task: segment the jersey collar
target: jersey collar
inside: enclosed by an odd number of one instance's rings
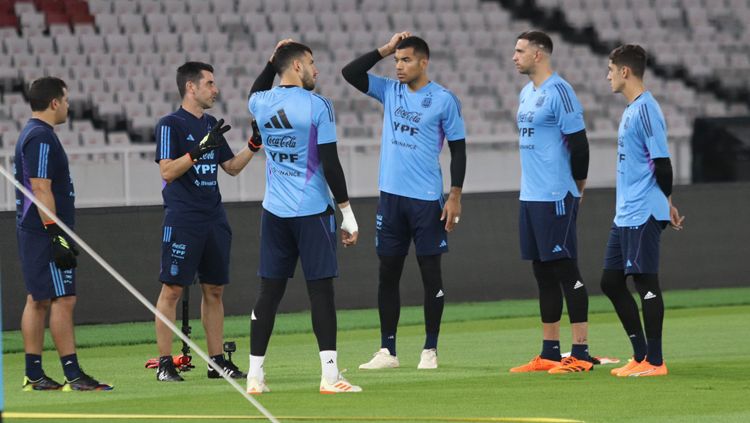
[[[200,121],[204,121],[206,116],[206,115],[205,111],[200,119],[194,115],[186,110],[181,106],[178,110],[178,112],[184,116],[185,116],[190,119]]]
[[[46,122],[40,119],[36,118],[31,118],[30,121],[34,121],[34,122],[43,126],[50,129],[53,129],[53,127]]]
[[[534,86],[533,81],[531,81],[531,85],[534,92],[544,89],[547,84],[556,79],[557,79],[558,75],[557,72],[553,72],[546,80],[542,82],[538,88]]]

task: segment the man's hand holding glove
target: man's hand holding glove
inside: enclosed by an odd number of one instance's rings
[[[217,123],[211,130],[188,154],[193,162],[197,162],[202,155],[219,147],[227,143],[223,134],[231,129],[231,125],[224,125],[224,119],[220,119]]]
[[[79,252],[73,243],[66,239],[62,230],[55,222],[45,224],[45,228],[50,238],[53,259],[57,267],[61,270],[67,270],[74,269],[77,265],[77,261],[76,256],[78,256]]]
[[[262,143],[262,137],[259,130],[256,120],[252,118],[251,124],[252,130],[252,134],[248,142],[248,148],[254,153],[260,150]]]

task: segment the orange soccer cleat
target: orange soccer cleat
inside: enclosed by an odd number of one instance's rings
[[[668,373],[667,367],[665,362],[658,366],[652,365],[647,359],[642,361],[639,365],[626,372],[624,371],[619,373],[618,376],[638,377],[655,376],[666,376]]]
[[[532,372],[543,371],[548,371],[561,365],[561,363],[557,361],[545,359],[540,356],[536,356],[536,357],[526,364],[516,367],[511,368],[509,372],[516,373]]]
[[[563,359],[560,366],[550,369],[547,373],[554,374],[559,374],[579,372],[587,372],[593,369],[593,363],[589,361],[585,360],[581,360],[571,356],[570,356]]]

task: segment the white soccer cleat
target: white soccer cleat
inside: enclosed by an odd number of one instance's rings
[[[345,379],[341,373],[339,373],[336,380],[332,383],[328,382],[325,377],[321,377],[320,389],[320,393],[323,394],[350,393],[362,392],[362,388],[359,386],[353,385]]]
[[[247,383],[247,393],[253,395],[257,395],[270,392],[270,390],[267,386],[264,380],[260,381],[256,378],[248,378]]]
[[[372,359],[368,362],[360,365],[358,369],[367,370],[380,369],[393,368],[397,368],[400,366],[398,358],[396,356],[392,356],[387,348],[382,348],[374,354]]]
[[[436,349],[426,349],[422,351],[420,361],[417,367],[419,369],[436,369],[438,366]]]

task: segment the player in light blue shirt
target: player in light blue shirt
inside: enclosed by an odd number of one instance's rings
[[[519,145],[522,170],[520,201],[558,201],[563,199],[569,194],[575,197],[580,197],[581,193],[571,170],[571,153],[568,142],[571,134],[575,134],[585,130],[582,107],[578,101],[571,85],[557,74],[553,73],[537,87],[532,80],[523,88],[519,96],[519,106],[517,114],[517,120],[519,131]]]
[[[517,118],[522,175],[521,180],[519,225],[521,253],[523,260],[531,260],[534,275],[538,285],[541,317],[543,328],[543,343],[541,353],[527,364],[512,368],[510,372],[547,371],[554,373],[590,371],[593,361],[588,352],[587,327],[588,295],[577,265],[576,221],[579,204],[587,178],[589,155],[582,108],[570,84],[553,71],[550,62],[553,44],[549,36],[541,31],[527,31],[518,36],[513,60],[519,73],[527,75],[531,81],[520,92]],[[566,301],[573,334],[571,356],[562,360],[559,343],[560,322],[563,306],[563,293]]]
[[[667,130],[665,120],[657,101],[644,87],[643,80],[647,59],[646,51],[638,45],[622,45],[610,53],[607,76],[613,92],[622,94],[628,102],[618,129],[616,213],[605,251],[604,269],[601,281],[601,289],[611,300],[633,347],[633,359],[625,366],[612,370],[612,374],[619,376],[662,376],[668,373],[662,352],[662,330],[664,314],[664,305],[658,279],[659,245],[662,231],[669,223],[676,230],[681,230],[684,219],[672,204],[672,168],[667,143]],[[635,286],[641,298],[643,321],[642,327],[636,303],[626,285],[627,275],[632,275]]]
[[[655,165],[659,159],[670,159],[667,143],[667,128],[660,106],[649,91],[644,91],[628,104],[622,116],[618,131],[617,179],[616,213],[614,223],[619,227],[643,225],[652,216],[658,221],[669,221],[669,202],[665,192],[661,190],[654,175]]]
[[[345,247],[355,245],[358,237],[358,226],[349,202],[345,179],[336,148],[335,112],[330,100],[313,92],[318,74],[311,48],[288,39],[279,42],[271,58],[251,88],[248,106],[260,135],[257,142],[265,144],[266,160],[266,185],[261,223],[260,291],[251,315],[251,345],[247,392],[253,394],[268,392],[263,366],[279,303],[284,294],[288,278],[293,276],[298,259],[301,263],[310,299],[314,333],[318,342],[322,373],[320,385],[320,393],[360,392],[361,388],[348,382],[340,373],[337,364],[336,329],[336,313],[332,278],[338,276],[336,252],[336,227],[333,203],[329,193],[329,187],[343,216],[341,240]],[[276,73],[280,76],[280,85],[272,88]]]
[[[437,343],[444,301],[440,261],[442,254],[448,251],[447,235],[460,220],[462,187],[466,168],[465,131],[460,102],[452,92],[428,78],[429,48],[425,41],[406,32],[395,34],[387,44],[354,60],[342,70],[343,77],[359,90],[383,104],[384,110],[379,179],[380,196],[376,221],[376,249],[380,260],[378,301],[381,320],[381,347],[370,362],[362,364],[359,369],[378,369],[399,366],[396,354],[396,333],[400,308],[398,284],[410,243],[414,242],[425,291],[425,323],[426,339],[418,368],[428,369],[437,368]],[[439,155],[446,139],[451,153],[451,187],[448,200],[443,202],[443,184]],[[397,80],[367,73],[377,62],[394,53]]]
[[[415,91],[411,92],[407,85],[397,80],[368,73],[368,95],[382,103],[386,112],[384,113],[379,176],[379,189],[384,192],[427,201],[435,201],[443,196],[443,182],[439,156],[445,140],[457,141],[465,138],[465,130],[459,101],[454,94],[434,81],[429,81],[426,85]]]
[[[323,173],[317,147],[323,145],[336,142],[337,138],[333,106],[330,100],[300,86],[278,86],[270,90],[257,92],[249,99],[249,111],[254,117],[262,134],[267,158],[266,163],[266,192],[263,202],[264,209],[279,217],[297,217],[318,214],[333,206],[327,182]]]

